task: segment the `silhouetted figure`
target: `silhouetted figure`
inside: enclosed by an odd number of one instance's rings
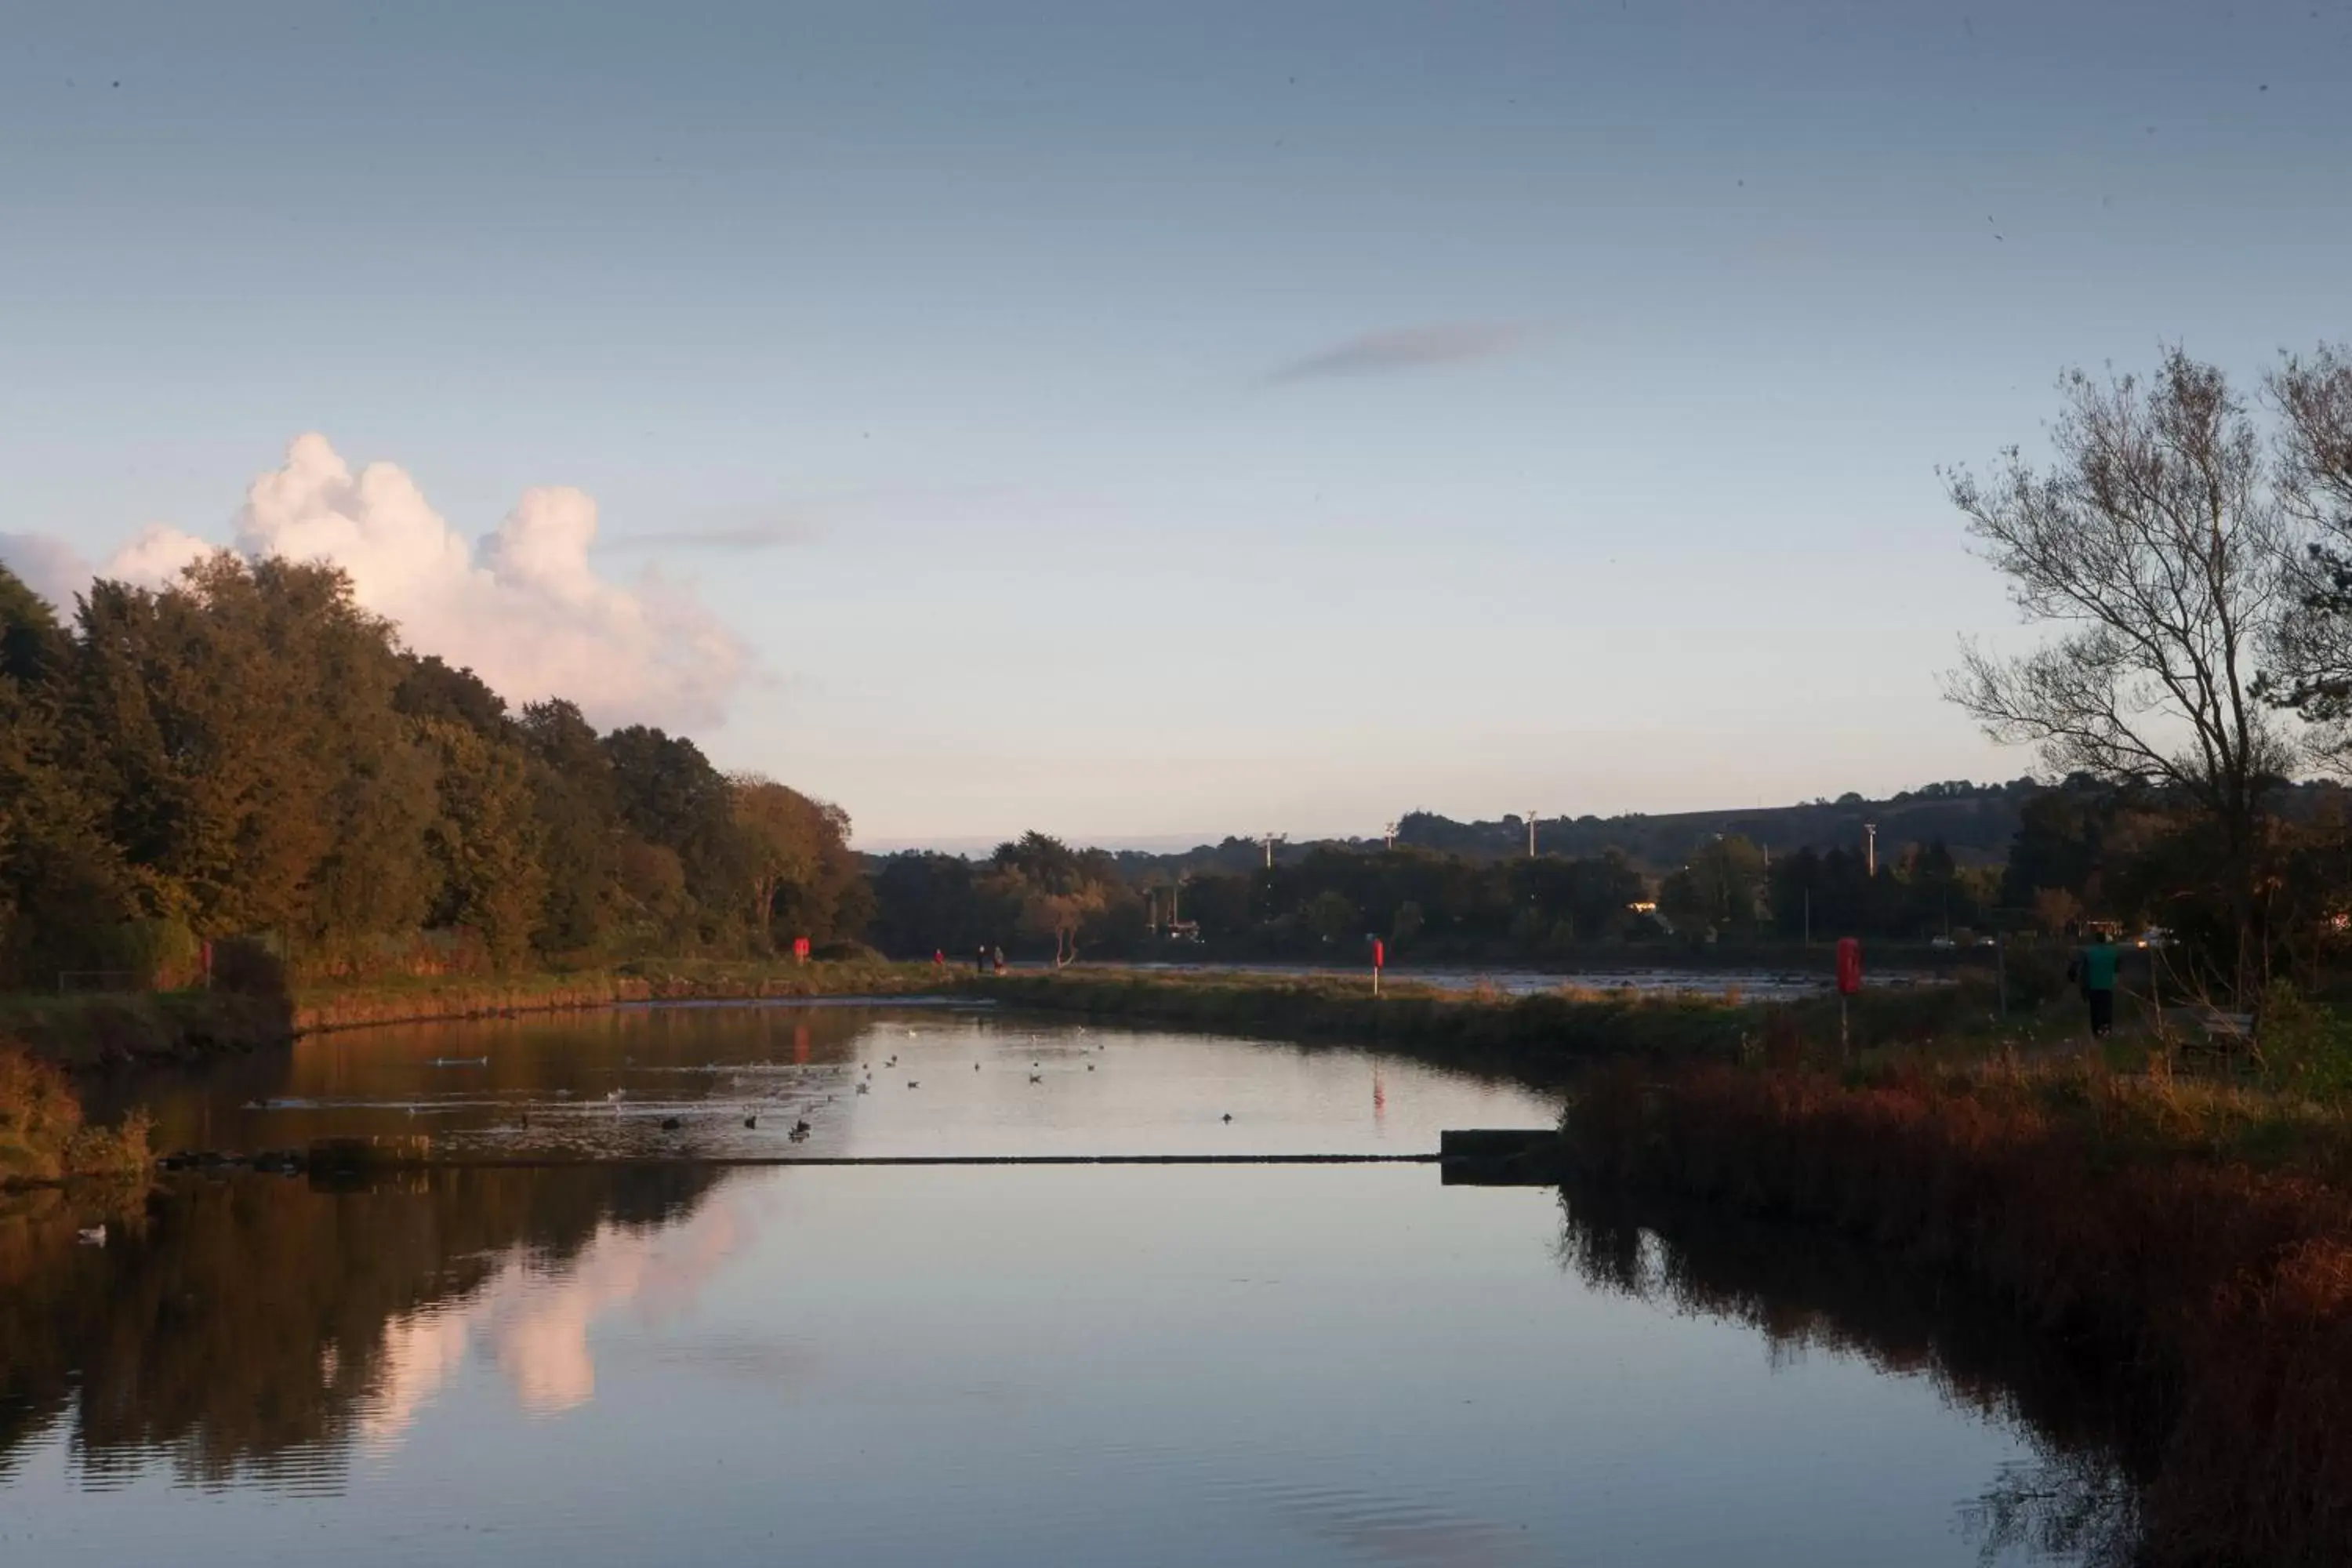
[[[2111,939],[2100,935],[2079,951],[2071,968],[2087,1005],[2092,1034],[2096,1038],[2112,1034],[2116,987],[2121,952]]]

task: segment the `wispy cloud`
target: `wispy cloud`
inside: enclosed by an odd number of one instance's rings
[[[1524,346],[1536,334],[1528,323],[1473,321],[1429,324],[1364,333],[1278,367],[1265,378],[1274,384],[1318,378],[1370,375],[1411,371],[1501,355]]]
[[[730,553],[755,552],[806,542],[815,536],[814,526],[797,519],[781,519],[739,526],[614,535],[603,542],[607,551],[684,551]]]

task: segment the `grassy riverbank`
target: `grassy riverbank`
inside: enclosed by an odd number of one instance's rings
[[[1777,1054],[1835,1051],[1840,1037],[1839,1012],[1833,997],[1769,1005],[1745,1001],[1738,994],[1693,994],[1564,987],[1520,995],[1390,982],[1375,998],[1366,979],[1213,971],[1184,973],[1091,969],[1048,974],[1019,973],[968,982],[970,989],[1010,1005],[1246,1036],[1375,1045],[1431,1060],[1504,1073],[1542,1087],[1561,1087],[1595,1061],[1628,1056],[1655,1061],[1760,1059]],[[1992,992],[1978,984],[1865,992],[1849,1008],[1848,1032],[1857,1053],[1866,1055],[1979,1040],[2002,1028]],[[2011,1036],[2048,1026],[2021,1013],[2005,1027]]]
[[[940,973],[931,964],[849,961],[808,963],[685,962],[564,973],[431,977],[354,984],[305,985],[284,996],[205,991],[64,995],[0,995],[0,1045],[78,1073],[195,1062],[287,1043],[299,1036],[372,1026],[592,1008],[656,1000],[710,1000],[902,994],[941,987]]]
[[[2126,1365],[2151,1413],[2157,1467],[2145,1500],[2151,1547],[2159,1561],[2310,1563],[2352,1561],[2352,1125],[2346,1110],[2248,1089],[2181,1083],[2082,1058],[2032,1067],[1904,1068],[1857,1075],[1695,1067],[1668,1075],[1603,1071],[1580,1089],[1566,1114],[1566,1157],[1590,1180],[1700,1200],[1729,1211],[1833,1227],[1906,1259],[1948,1267],[1993,1291],[2029,1322]]]
[[[797,964],[754,962],[681,961],[560,974],[524,974],[507,977],[433,977],[352,985],[298,987],[292,1002],[292,1026],[298,1033],[310,1034],[379,1025],[591,1008],[651,1001],[776,999],[903,994],[942,989],[943,976],[932,964],[853,960]]]

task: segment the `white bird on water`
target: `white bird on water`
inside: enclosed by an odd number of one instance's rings
[[[96,1226],[79,1229],[78,1239],[80,1244],[103,1247],[107,1240],[107,1226],[103,1222]]]

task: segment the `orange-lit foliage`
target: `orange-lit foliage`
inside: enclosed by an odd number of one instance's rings
[[[15,1183],[52,1181],[68,1175],[123,1175],[142,1172],[148,1162],[146,1118],[137,1112],[115,1131],[86,1127],[80,1100],[62,1070],[0,1042],[0,1187]]]

